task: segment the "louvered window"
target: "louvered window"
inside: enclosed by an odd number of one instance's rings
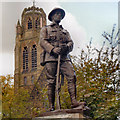
[[[28,29],[31,29],[32,27],[32,21],[29,17],[28,22]]]
[[[38,28],[40,24],[40,20],[37,18],[35,21],[35,28]]]

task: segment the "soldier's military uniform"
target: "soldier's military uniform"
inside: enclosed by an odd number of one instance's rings
[[[45,63],[46,73],[48,85],[48,96],[50,108],[53,108],[54,110],[55,94],[56,77],[57,67],[58,55],[57,55],[53,53],[53,49],[56,47],[61,47],[62,50],[61,57],[60,71],[66,78],[68,82],[68,89],[70,96],[73,107],[75,107],[77,103],[76,98],[76,84],[75,73],[69,57],[69,52],[71,52],[73,48],[73,42],[67,30],[65,30],[62,26],[55,23],[53,23],[47,26],[45,26],[41,29],[40,36],[40,44],[43,49],[44,49],[45,53]]]

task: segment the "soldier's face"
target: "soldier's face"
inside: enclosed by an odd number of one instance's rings
[[[62,17],[61,12],[56,12],[52,17],[52,21],[53,21],[57,23],[59,23],[62,19]]]

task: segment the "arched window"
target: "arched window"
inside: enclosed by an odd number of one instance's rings
[[[28,70],[28,51],[27,47],[24,47],[23,54],[23,69],[24,71]]]
[[[27,85],[27,77],[25,75],[24,80],[24,85]]]
[[[33,45],[32,48],[32,69],[37,68],[37,49],[36,45]]]
[[[35,28],[38,28],[40,24],[40,20],[37,18],[35,21]]]
[[[32,21],[29,17],[28,22],[28,29],[31,29],[32,27]]]
[[[34,84],[34,76],[32,74],[31,79],[31,83]]]

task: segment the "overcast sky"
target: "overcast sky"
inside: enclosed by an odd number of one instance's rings
[[[65,0],[62,2],[58,2],[61,0],[55,0],[52,2],[48,2],[44,0],[44,2],[40,2],[40,0],[36,0],[36,4],[35,2],[36,7],[42,7],[48,17],[48,15],[51,10],[56,7],[60,7],[64,9],[66,13],[66,17],[62,20],[61,24],[62,24],[64,28],[68,30],[75,44],[73,52],[70,54],[78,55],[81,49],[83,49],[89,42],[92,36],[93,40],[93,45],[98,47],[102,45],[102,43],[105,39],[101,36],[104,31],[111,33],[111,30],[113,26],[113,24],[117,24],[118,26],[118,4],[117,0],[101,0],[101,2],[98,0],[94,1],[88,0],[84,0],[84,3],[80,0],[74,0],[74,2],[71,0]],[[0,18],[0,27],[2,31],[3,32],[0,32],[1,36],[0,41],[1,48],[0,46],[0,59],[2,56],[2,60],[1,58],[0,61],[2,67],[0,67],[0,74],[4,75],[9,74],[14,74],[14,50],[15,44],[16,24],[18,19],[21,19],[21,14],[25,7],[29,7],[32,6],[32,0],[29,0],[29,2],[23,2],[15,1],[5,0],[1,2],[0,3],[0,9],[1,13]],[[47,24],[51,24],[50,23],[47,18]]]

